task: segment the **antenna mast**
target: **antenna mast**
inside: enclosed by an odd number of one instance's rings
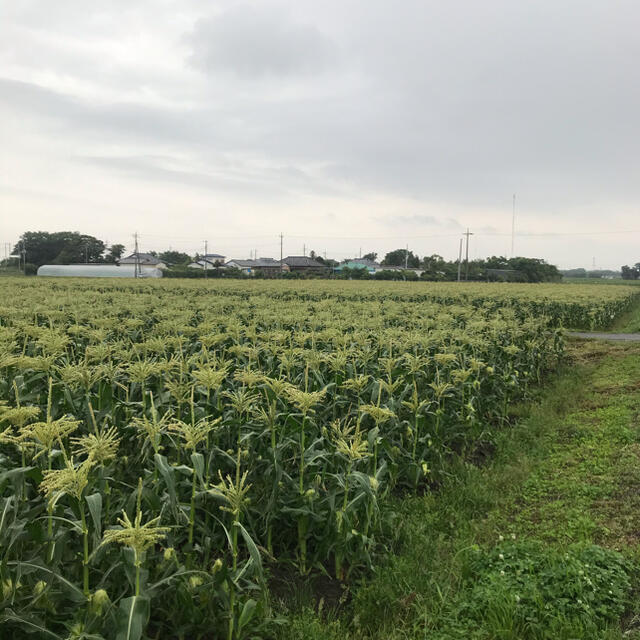
[[[512,213],[512,217],[511,252],[511,257],[513,258],[515,257],[514,252],[515,228],[515,215],[516,199],[516,195],[514,192],[513,197]]]

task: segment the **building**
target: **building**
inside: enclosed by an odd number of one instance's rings
[[[346,268],[354,270],[357,269],[365,269],[369,274],[373,274],[385,268],[377,262],[364,258],[355,258],[353,259],[344,261],[334,270],[339,272]]]
[[[282,260],[282,264],[287,266],[290,272],[298,272],[319,273],[324,271],[328,268],[323,264],[312,258],[305,256],[288,256]]]
[[[261,258],[257,259],[232,259],[225,264],[225,267],[238,269],[247,275],[254,275],[258,272],[267,277],[273,277],[284,271],[289,271],[289,267],[272,258]]]
[[[225,264],[226,256],[219,254],[213,253],[211,254],[206,254],[202,256],[196,261],[189,264],[189,268],[193,268],[204,269],[206,265],[206,269],[219,268],[224,268]]]
[[[164,269],[168,266],[156,257],[148,253],[135,252],[130,255],[117,261],[119,265],[136,265],[153,267],[159,269]]]
[[[43,265],[38,268],[37,272],[37,276],[58,277],[127,278],[132,278],[136,277],[136,268],[135,264],[128,264],[121,266],[110,264],[73,264],[69,265]],[[139,268],[138,278],[159,278],[163,277],[163,273],[161,269],[153,266],[144,265]]]
[[[376,272],[383,271],[391,271],[404,272],[409,271],[415,273],[419,278],[425,270],[424,269],[414,268],[409,267],[405,270],[404,266],[390,265],[380,265]]]

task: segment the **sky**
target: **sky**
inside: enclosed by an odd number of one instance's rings
[[[561,267],[613,268],[640,261],[640,161],[638,127],[640,112],[640,4],[635,0],[435,0],[217,1],[213,0],[24,0],[0,2],[0,254],[25,231],[75,230],[130,247],[137,231],[142,250],[204,251],[204,247],[232,258],[280,255],[280,233],[285,256],[312,250],[336,259],[408,246],[416,254],[457,258],[461,233],[470,228],[470,257],[512,254],[512,216],[515,202],[514,254],[543,258]]]

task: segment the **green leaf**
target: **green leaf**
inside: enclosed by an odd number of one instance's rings
[[[260,580],[263,580],[262,565],[260,553],[256,545],[249,534],[240,522],[236,522],[234,526],[237,526],[241,533],[249,552],[251,558],[257,570]]]
[[[0,486],[6,481],[15,478],[28,472],[34,468],[29,466],[27,467],[23,467],[15,468],[0,474]]]
[[[176,493],[174,472],[173,468],[169,465],[165,456],[159,454],[155,454],[154,457],[155,464],[163,478],[170,496],[171,506],[175,513],[177,509],[177,498]]]
[[[102,494],[96,493],[85,497],[93,521],[96,534],[99,539],[102,536],[101,529]]]
[[[133,596],[120,601],[118,610],[116,616],[116,640],[140,640],[149,620],[150,608],[150,602],[148,598],[141,596]]]
[[[195,452],[191,454],[191,459],[194,469],[201,484],[204,484],[204,479],[203,481],[204,473],[204,456],[200,453]]]
[[[10,609],[6,609],[0,616],[0,627],[2,626],[2,622],[9,621],[19,623],[23,631],[28,632],[36,632],[40,634],[39,637],[50,637],[59,640],[63,640],[62,636],[60,636],[49,630],[37,622],[22,617],[16,614]]]
[[[76,602],[86,602],[86,598],[82,590],[59,574],[45,566],[34,562],[18,561],[11,561],[7,563],[8,566],[16,566],[20,571],[23,567],[33,571],[42,571],[59,580],[62,585],[68,589],[70,597]]]
[[[244,605],[241,613],[238,620],[238,631],[240,631],[250,622],[254,615],[256,608],[257,604],[255,600],[249,599]]]
[[[14,500],[13,496],[9,496],[3,500],[3,504],[2,511],[0,514],[0,534],[4,528],[5,521],[6,519],[6,515],[8,511]]]

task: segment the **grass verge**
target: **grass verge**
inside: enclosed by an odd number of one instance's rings
[[[287,612],[281,638],[319,640],[347,639],[396,640],[411,638],[448,639],[601,639],[640,638],[631,595],[638,586],[636,571],[640,538],[640,345],[576,342],[569,345],[572,362],[529,403],[512,409],[518,423],[497,436],[495,455],[484,467],[459,460],[442,489],[428,496],[398,500],[394,505],[403,523],[396,546],[370,578],[355,587],[350,605],[339,613],[320,610],[302,598]]]

